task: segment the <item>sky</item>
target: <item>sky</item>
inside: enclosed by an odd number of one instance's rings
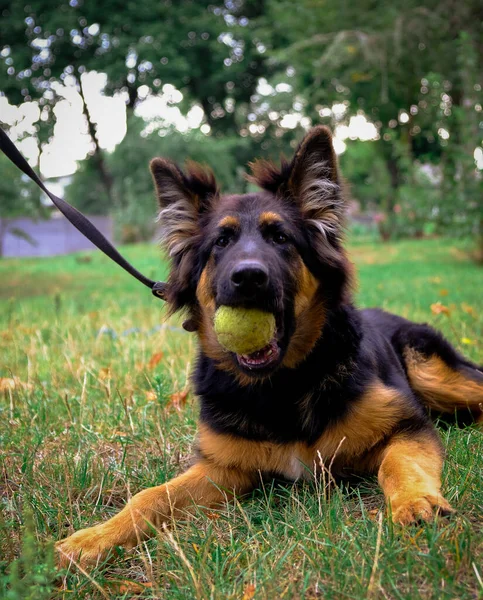
[[[89,152],[92,144],[82,112],[82,100],[75,87],[74,82],[67,77],[63,85],[59,84],[56,92],[64,98],[56,103],[54,110],[56,119],[53,138],[43,149],[40,159],[40,172],[45,179],[72,175]],[[97,128],[100,147],[111,152],[122,140],[126,133],[126,103],[122,94],[109,98],[102,93],[106,76],[101,73],[91,72],[82,76],[87,105]],[[151,95],[146,85],[138,89],[141,100],[135,112],[146,120],[146,133],[150,133],[160,121],[167,125],[174,125],[183,132],[191,128],[200,128],[205,133],[209,133],[209,126],[202,123],[203,110],[195,105],[185,117],[175,103],[182,101],[182,94],[171,85],[166,83],[159,95]],[[38,149],[35,139],[27,135],[35,132],[34,125],[42,116],[37,102],[27,102],[18,107],[10,105],[5,97],[0,97],[0,111],[3,121],[10,125],[9,135],[15,140],[23,138],[16,144],[32,166],[38,166]],[[341,153],[345,150],[345,139],[376,139],[377,129],[360,114],[351,118],[348,125],[338,125],[335,130],[334,145],[336,152]],[[282,117],[281,126],[293,130],[299,123],[306,128],[311,124],[298,111]],[[328,116],[332,113],[341,118],[346,108],[343,104],[336,104],[330,109],[323,109],[321,116]],[[267,96],[275,90],[262,79],[258,91]]]

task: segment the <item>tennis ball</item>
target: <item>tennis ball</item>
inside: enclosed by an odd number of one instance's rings
[[[275,333],[275,319],[273,314],[256,309],[248,309],[225,306],[221,306],[215,313],[214,324],[214,328],[218,341],[226,350],[240,354],[250,354],[259,350],[268,345],[273,338]]]

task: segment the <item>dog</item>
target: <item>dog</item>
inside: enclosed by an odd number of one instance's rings
[[[160,205],[159,219],[164,245],[171,259],[167,301],[171,312],[188,312],[190,328],[198,333],[199,351],[192,383],[200,404],[197,456],[193,466],[170,482],[137,493],[122,511],[106,522],[77,532],[57,544],[61,565],[73,560],[85,565],[101,560],[116,546],[131,548],[194,504],[206,507],[221,504],[228,496],[248,494],[264,477],[275,476],[294,481],[313,474],[313,466],[327,460],[335,474],[376,474],[394,522],[406,525],[454,511],[441,492],[442,445],[429,415],[450,415],[483,422],[483,371],[460,355],[435,329],[376,309],[359,310],[352,304],[352,268],[343,246],[345,199],[330,131],[321,125],[308,132],[290,162],[283,161],[280,167],[262,159],[252,164],[250,179],[261,191],[240,195],[221,195],[212,172],[192,162],[184,172],[169,160],[157,158],[150,165]],[[276,335],[266,347],[248,356],[226,351],[218,342],[213,325],[214,312],[221,305],[260,309],[276,316]]]

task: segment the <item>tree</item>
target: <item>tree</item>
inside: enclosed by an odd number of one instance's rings
[[[182,133],[173,128],[156,130],[149,135],[145,135],[146,123],[141,119],[132,115],[128,122],[127,136],[107,158],[108,167],[113,176],[116,195],[119,200],[117,206],[113,207],[103,189],[98,173],[89,160],[84,161],[66,190],[66,199],[83,211],[93,214],[114,213],[117,235],[124,241],[135,241],[152,238],[157,209],[149,166],[150,160],[157,156],[169,158],[181,166],[189,159],[207,165],[214,170],[218,184],[224,193],[239,193],[245,191],[248,185],[244,176],[246,164],[260,154],[267,155],[272,151],[277,158],[281,150],[288,152],[290,146],[284,138],[276,138],[270,148],[261,148],[259,139],[226,134],[222,139],[212,135],[205,135],[196,130]]]
[[[214,3],[207,0],[188,1],[181,3],[147,1],[140,4],[112,1],[102,5],[74,0],[69,3],[33,0],[27,5],[16,0],[4,3],[0,25],[1,57],[0,86],[11,102],[18,103],[25,99],[40,98],[47,122],[51,117],[51,106],[57,99],[56,83],[70,77],[77,81],[79,93],[83,94],[81,74],[94,70],[107,74],[106,94],[125,93],[128,108],[133,109],[138,99],[139,87],[144,86],[155,91],[168,82],[185,95],[185,107],[195,102],[200,104],[211,127],[222,132],[236,129],[235,107],[249,102],[259,77],[264,70],[264,59],[251,32],[251,19],[259,15],[264,3],[254,1]],[[85,117],[90,122],[88,107],[85,103]],[[89,130],[96,143],[95,130]]]
[[[268,3],[265,17],[258,19],[258,34],[276,65],[277,76],[291,72],[291,85],[303,96],[303,111],[314,121],[319,121],[324,107],[330,107],[335,103],[345,103],[348,117],[362,110],[376,125],[379,131],[379,154],[384,157],[390,177],[392,190],[384,207],[391,216],[398,201],[398,190],[414,181],[413,165],[418,158],[442,162],[454,140],[463,139],[463,121],[451,117],[468,105],[468,94],[464,92],[463,78],[471,70],[474,85],[482,80],[483,49],[480,28],[483,16],[483,7],[478,0],[461,3],[454,0],[428,0],[423,5],[415,0],[397,0],[389,4],[370,0],[355,3],[314,0],[300,0],[295,11],[291,2],[276,0]],[[468,61],[461,69],[459,33],[464,31],[474,56],[471,67]],[[466,154],[481,143],[481,129],[473,127],[470,136],[466,138]],[[440,87],[434,94],[430,93],[427,80],[433,72],[438,75]],[[481,104],[473,103],[469,110],[474,110]],[[452,138],[449,145],[445,137],[449,134]],[[475,179],[474,164],[470,178]]]

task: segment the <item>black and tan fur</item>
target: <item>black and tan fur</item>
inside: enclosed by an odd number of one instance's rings
[[[481,421],[483,412],[483,372],[461,356],[435,330],[378,310],[357,310],[351,302],[351,269],[342,244],[345,205],[329,130],[319,126],[307,134],[290,163],[283,163],[280,169],[262,160],[252,165],[252,179],[262,190],[255,194],[221,196],[212,174],[191,163],[185,173],[168,160],[154,159],[151,167],[160,202],[160,220],[164,243],[172,261],[168,300],[171,310],[185,309],[199,338],[199,353],[193,379],[200,406],[197,462],[188,471],[168,483],[136,494],[119,514],[103,524],[79,531],[56,545],[65,564],[72,558],[86,564],[106,555],[113,546],[130,547],[193,504],[208,506],[222,502],[229,495],[250,492],[263,475],[276,475],[295,480],[308,475],[323,459],[337,475],[376,473],[395,522],[406,524],[452,510],[441,491],[442,447],[428,414],[448,413]],[[263,354],[262,366],[252,370],[245,358],[225,351],[219,344],[213,330],[213,314],[221,304],[260,308],[274,313],[277,321],[276,353]]]

